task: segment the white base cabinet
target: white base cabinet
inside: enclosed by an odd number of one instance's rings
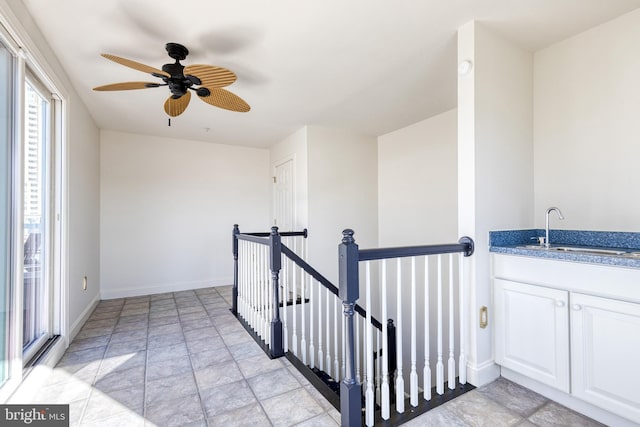
[[[494,346],[496,363],[510,370],[631,421],[640,424],[640,270],[493,254],[494,326]]]
[[[498,364],[536,379],[541,382],[569,393],[570,370],[569,365],[569,319],[567,314],[568,292],[560,290],[498,279],[494,280],[495,318],[495,357]]]
[[[619,414],[627,418],[640,422],[640,304],[630,303],[575,293],[571,295],[570,319],[571,327],[571,361],[572,393],[576,397]]]

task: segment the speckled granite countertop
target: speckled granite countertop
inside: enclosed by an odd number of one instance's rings
[[[538,249],[527,249],[518,246],[537,245],[536,238],[545,235],[545,229],[529,229],[525,230],[491,231],[489,238],[490,252],[551,259],[573,262],[579,262],[636,268],[640,268],[640,257],[630,257],[611,255],[589,254],[585,253],[550,251]],[[550,230],[550,239],[552,246],[577,246],[607,249],[620,249],[634,251],[640,251],[640,233],[568,230]]]

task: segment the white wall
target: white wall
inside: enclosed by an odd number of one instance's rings
[[[487,329],[479,329],[477,315],[481,306],[491,307],[491,297],[488,244],[488,231],[498,229],[527,228],[533,223],[533,98],[532,54],[493,34],[478,23],[471,22],[461,27],[458,33],[458,61],[472,60],[474,65],[471,73],[458,77],[458,184],[459,234],[471,236],[476,242],[476,252],[470,259],[469,309],[465,311],[471,315],[469,370],[470,383],[481,386],[499,374],[493,362],[491,323]]]
[[[231,237],[233,224],[238,222],[244,230],[268,229],[271,211],[269,154],[268,150],[154,137],[101,130],[101,277],[103,297],[108,298],[228,284],[232,283]]]
[[[453,109],[398,130],[378,137],[378,226],[380,247],[421,245],[456,242],[458,238],[457,215],[457,110]],[[388,317],[398,325],[402,316],[404,348],[403,361],[406,368],[411,367],[411,354],[408,350],[411,339],[410,317],[412,298],[409,276],[410,267],[409,259],[403,259],[404,281],[401,306],[405,308],[401,314],[396,311],[397,291],[395,286],[390,286],[387,298]],[[433,326],[437,323],[437,287],[418,286],[415,295],[420,325],[424,312],[425,289],[429,289],[430,321]],[[379,286],[374,285],[372,293],[372,315],[381,320]],[[417,360],[424,360],[424,335],[419,326],[416,340]],[[416,283],[424,283],[424,259],[418,258],[416,262]],[[430,360],[437,360],[437,334],[430,334]],[[396,283],[396,266],[395,261],[387,265],[387,283]],[[431,260],[430,284],[436,283],[437,271],[435,260]],[[379,263],[374,263],[372,270],[373,284],[377,283]],[[448,280],[448,260],[444,259],[444,283]],[[361,298],[359,303],[364,306],[365,287],[361,287]],[[444,294],[445,319],[448,305],[448,293]],[[448,336],[448,322],[444,323],[444,336]],[[459,338],[456,331],[455,348],[459,348]],[[418,376],[421,384],[423,371],[419,369]],[[436,369],[431,373],[435,384]]]
[[[69,126],[68,177],[69,186],[68,235],[68,256],[69,261],[68,280],[69,321],[73,333],[77,332],[84,322],[85,311],[90,307],[93,301],[99,298],[101,285],[100,278],[100,186],[99,131],[83,105],[73,100],[70,104]],[[87,276],[87,290],[83,290],[83,276]]]
[[[337,286],[338,272],[338,246],[342,237],[342,231],[348,227],[354,229],[356,242],[363,248],[377,247],[378,238],[377,163],[377,153],[376,138],[347,131],[313,126],[308,126],[308,176],[309,258],[313,266]]]
[[[379,247],[447,243],[458,241],[457,218],[457,110],[454,109],[398,130],[378,137],[378,217]]]
[[[632,12],[535,53],[534,89],[535,169],[535,220],[538,227],[544,227],[544,211],[550,206],[560,206],[566,219],[552,223],[556,228],[626,231],[640,231],[640,198],[636,197],[639,179],[637,174],[640,155],[640,57],[637,53],[640,42],[640,8]]]

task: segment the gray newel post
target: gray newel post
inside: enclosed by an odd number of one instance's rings
[[[341,426],[347,427],[362,426],[362,418],[361,384],[358,383],[355,377],[355,357],[354,324],[353,320],[355,303],[359,297],[359,252],[358,247],[353,237],[354,231],[346,228],[343,232],[342,242],[339,246],[339,296],[343,303],[343,310],[346,326],[346,353],[345,376],[340,386],[340,392]]]
[[[238,288],[238,241],[237,236],[240,232],[238,224],[234,224],[232,236],[233,240],[232,248],[234,261],[234,274],[232,294],[232,314],[237,315]]]
[[[280,319],[279,306],[279,274],[281,267],[281,237],[278,232],[278,227],[273,226],[269,237],[270,257],[270,266],[272,279],[273,293],[273,316],[271,322],[271,341],[270,350],[272,358],[280,357],[284,355],[283,336],[283,327]]]

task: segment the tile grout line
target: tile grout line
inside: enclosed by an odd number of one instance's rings
[[[91,389],[83,408],[81,415],[78,421],[78,426],[82,426],[90,400],[94,393],[97,389],[96,384],[98,380],[98,376],[100,372],[103,365],[104,359],[108,350],[110,346],[112,337],[124,306],[124,300],[123,304],[117,312],[116,322],[113,326],[109,335],[109,340],[102,355],[96,372],[92,379],[90,386]]]
[[[291,390],[287,390],[277,394],[270,396],[264,400],[284,395],[284,394],[292,392],[292,391],[301,390],[308,393],[305,388],[305,385],[301,383],[299,379],[289,371],[288,366],[282,363],[281,362],[282,367],[278,369],[284,369],[287,373],[287,374],[292,376],[299,386]],[[262,409],[265,415],[272,426],[274,425],[263,405],[262,400],[258,398],[254,391],[251,387],[248,381],[249,380],[240,369],[241,375],[242,375],[244,380],[249,386],[251,392]],[[323,414],[328,414],[328,412],[314,397],[310,395],[314,402],[323,410],[321,413],[313,415],[292,425],[293,426],[303,423]],[[221,295],[220,295],[223,300],[230,306],[232,305]],[[252,340],[247,342],[256,342]],[[234,361],[238,362],[237,361],[234,356]],[[220,293],[216,289],[216,292]],[[263,357],[262,353],[260,356]],[[261,375],[258,374],[254,376]],[[267,357],[269,356],[263,355]],[[234,320],[238,321],[237,319]]]
[[[251,393],[254,397],[259,406],[264,414],[266,418],[272,427],[274,426],[273,422],[269,416],[263,405],[261,400],[258,398],[253,389],[250,385],[247,379],[242,371],[238,365],[238,370],[239,370]],[[237,366],[237,361],[231,352],[227,344],[215,325],[214,322],[214,326],[220,335],[225,346],[231,355]],[[216,292],[222,300],[226,302],[230,309],[231,304],[224,298],[216,288]],[[235,319],[236,323],[238,320],[236,317]]]
[[[146,341],[144,370],[143,384],[142,397],[142,403],[143,407],[142,409],[143,427],[147,426],[147,405],[146,401],[147,391],[148,373],[149,351],[149,332],[151,317],[151,297],[149,297],[149,305],[147,315],[147,326]],[[173,299],[173,293],[172,296]]]
[[[242,376],[244,382],[246,382],[250,392],[254,395],[256,402],[261,403],[251,388],[239,367],[237,361],[231,352],[227,344],[212,319],[209,313],[202,302],[199,295],[195,294],[207,313],[207,318],[212,322],[212,326],[216,331],[222,342],[227,352],[229,352],[236,367]],[[196,384],[200,398],[202,408],[205,415],[205,421],[208,426],[209,423],[200,388],[196,379]],[[223,301],[228,305],[229,305],[228,301],[219,293],[217,289],[214,289],[216,293],[220,298]],[[261,407],[264,413],[271,426],[273,426],[265,410]],[[192,362],[192,367],[195,377],[195,369]],[[189,351],[189,357],[191,357],[191,353]]]
[[[187,340],[182,326],[182,319],[180,315],[180,309],[176,300],[176,310],[178,314],[178,323],[180,326],[180,330],[182,334],[186,349],[187,353],[187,358],[189,359],[189,363],[191,367],[191,373],[193,380],[195,384],[200,406],[205,424],[207,426],[209,425],[207,420],[206,411],[204,407],[200,388],[196,377],[190,350],[187,344]],[[200,300],[198,295],[193,291],[200,304],[202,304]],[[174,294],[174,300],[175,298],[175,292]]]

